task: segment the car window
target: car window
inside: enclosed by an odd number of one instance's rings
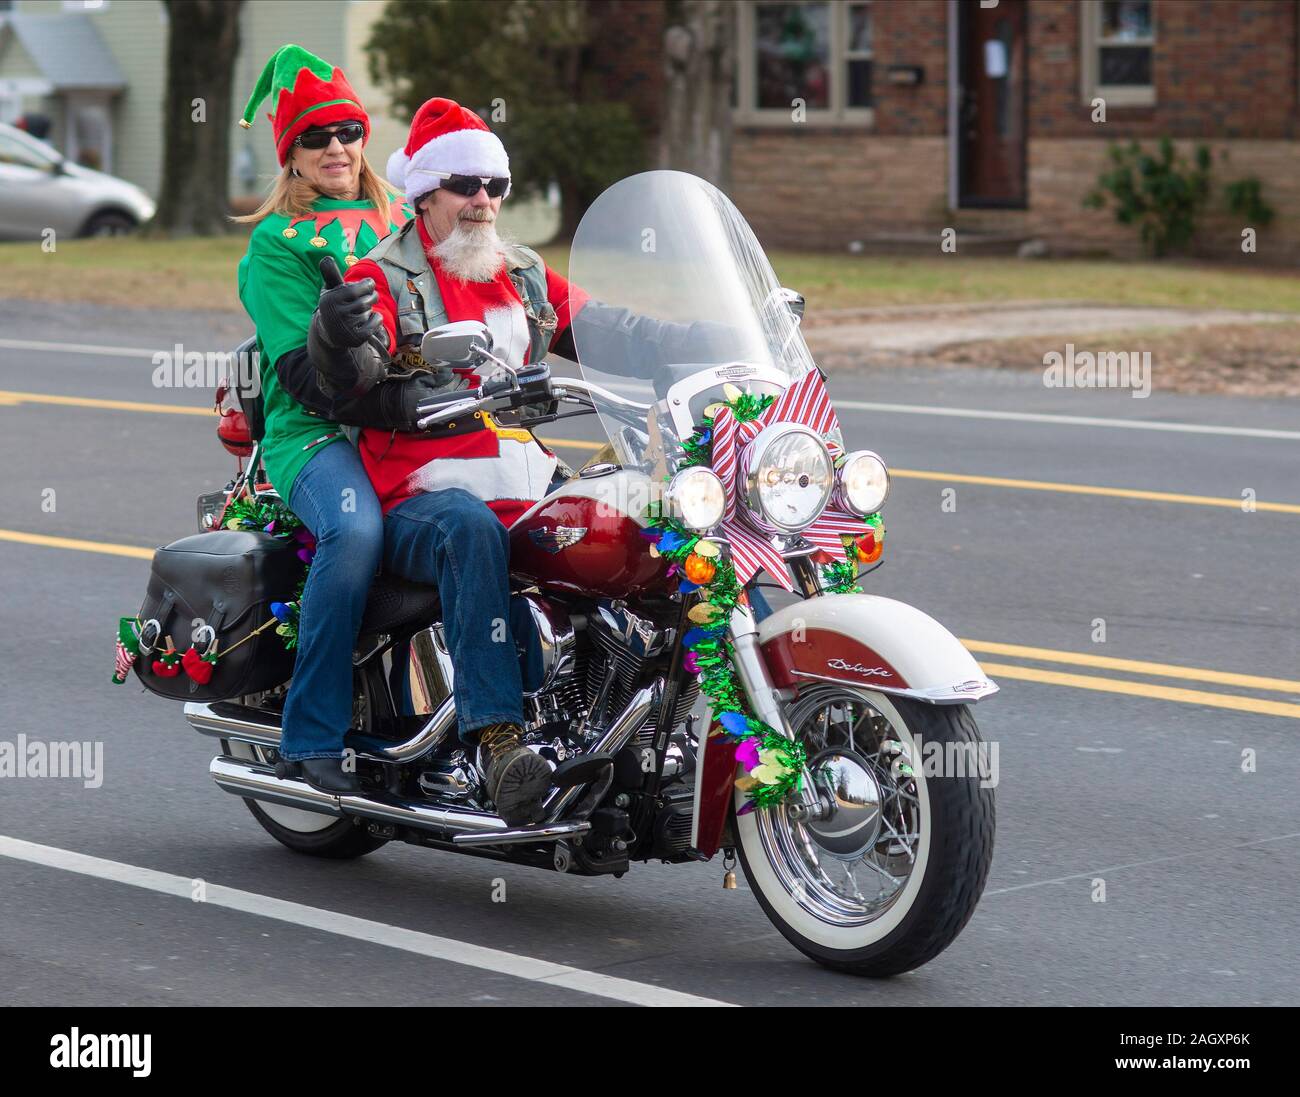
[[[12,164],[36,169],[44,171],[49,171],[52,164],[51,160],[32,149],[5,135],[0,134],[0,164]]]

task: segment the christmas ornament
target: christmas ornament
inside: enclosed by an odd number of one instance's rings
[[[115,684],[123,684],[130,670],[140,654],[138,632],[139,623],[137,619],[124,617],[119,619],[119,630],[115,645],[115,669],[111,681]]]
[[[151,669],[155,675],[165,678],[175,678],[182,672],[182,655],[172,647],[169,641],[169,649],[152,662]]]
[[[182,666],[187,676],[200,685],[205,685],[210,682],[218,660],[215,649],[201,655],[195,647],[191,646],[184,654],[181,659]]]
[[[711,581],[716,573],[716,565],[710,560],[700,555],[693,553],[685,560],[684,570],[688,579],[697,584],[706,585]]]

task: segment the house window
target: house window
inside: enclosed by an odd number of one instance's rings
[[[870,122],[873,104],[871,0],[747,0],[739,8],[739,60],[734,100],[737,121],[744,123],[790,124],[794,110],[802,105],[802,116],[808,123]]]
[[[1155,27],[1154,18],[1154,0],[1086,0],[1081,6],[1084,86],[1083,95],[1087,103],[1099,97],[1116,106],[1152,105],[1155,101],[1154,66]]]

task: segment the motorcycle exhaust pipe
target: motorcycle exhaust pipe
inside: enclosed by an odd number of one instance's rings
[[[624,748],[661,702],[666,680],[661,676],[635,693],[623,711],[613,722],[607,731],[592,747],[589,753],[604,753],[615,756]],[[545,803],[544,816],[547,821],[555,822],[587,786],[579,785],[570,788],[554,790]]]
[[[202,734],[217,738],[239,741],[265,747],[279,748],[281,738],[281,726],[274,714],[230,702],[194,703],[185,704],[185,715],[192,728]],[[361,757],[389,763],[403,763],[417,760],[436,749],[457,724],[454,699],[448,696],[429,718],[417,734],[408,740],[377,751],[358,752]]]
[[[411,827],[447,836],[458,834],[485,834],[512,829],[499,817],[485,812],[388,799],[381,801],[354,795],[336,796],[313,788],[304,781],[279,777],[265,765],[227,756],[219,756],[210,763],[210,774],[220,788],[235,795],[339,817],[352,815],[380,822]]]

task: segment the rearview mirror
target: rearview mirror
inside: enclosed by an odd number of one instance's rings
[[[426,332],[421,340],[421,356],[428,363],[442,362],[454,366],[463,366],[475,364],[479,354],[492,351],[493,341],[489,330],[483,322],[466,320],[445,324]]]
[[[796,324],[801,322],[805,309],[805,298],[796,291],[783,287],[780,291],[780,298],[786,305],[794,316]]]

